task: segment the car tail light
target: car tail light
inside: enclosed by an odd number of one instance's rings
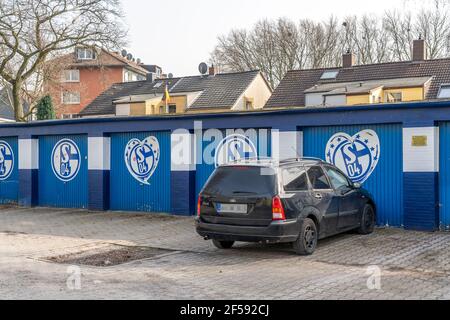
[[[281,199],[280,198],[279,196],[275,196],[272,200],[272,220],[285,220],[285,214]]]
[[[200,216],[202,201],[202,199],[200,195],[198,196],[197,207],[197,216]]]

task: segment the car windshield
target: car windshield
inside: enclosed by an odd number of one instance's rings
[[[203,192],[213,195],[246,195],[244,194],[255,195],[267,194],[274,195],[276,192],[276,177],[275,172],[272,168],[252,166],[227,166],[217,168],[206,184]]]

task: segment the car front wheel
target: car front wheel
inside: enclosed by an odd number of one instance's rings
[[[357,231],[360,234],[364,234],[364,235],[372,233],[374,229],[375,225],[375,213],[373,208],[370,204],[366,204],[363,210],[363,214],[362,214],[360,226]]]
[[[215,246],[220,249],[229,249],[233,246],[234,242],[235,241],[222,241],[214,239],[212,241],[214,245]]]
[[[293,248],[296,253],[300,255],[308,255],[312,254],[315,250],[317,245],[318,238],[317,227],[312,219],[306,218],[303,222],[298,239],[293,243]]]

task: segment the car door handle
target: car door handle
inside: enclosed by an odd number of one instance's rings
[[[314,197],[317,199],[321,200],[323,198],[322,194],[318,193],[314,194]]]

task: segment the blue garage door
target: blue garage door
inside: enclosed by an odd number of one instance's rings
[[[39,158],[38,191],[39,205],[46,206],[68,208],[87,208],[88,198],[88,192],[87,139],[86,135],[59,135],[57,136],[43,136],[39,138]]]
[[[450,230],[450,162],[450,122],[446,122],[444,123],[440,123],[439,128],[439,152],[440,156],[439,171],[439,191],[440,213],[440,227],[446,230]]]
[[[170,132],[146,132],[111,134],[110,206],[111,210],[139,211],[152,212],[170,212],[171,208],[171,192],[170,181],[171,177]]]
[[[197,137],[196,147],[197,153],[196,178],[196,195],[198,195],[205,183],[216,167],[216,163],[218,164],[240,158],[263,157],[269,157],[271,154],[271,129],[259,128],[257,129],[229,129],[221,130],[213,129],[205,130],[202,137]]]
[[[403,226],[403,189],[402,128],[400,124],[387,124],[385,125],[364,125],[317,127],[304,128],[304,155],[321,158],[335,164],[355,182],[360,182],[374,197],[377,208],[377,223],[380,225]]]
[[[17,137],[10,137],[6,138],[0,138],[0,204],[13,203],[17,203],[18,197],[18,151],[17,153],[18,146]]]

